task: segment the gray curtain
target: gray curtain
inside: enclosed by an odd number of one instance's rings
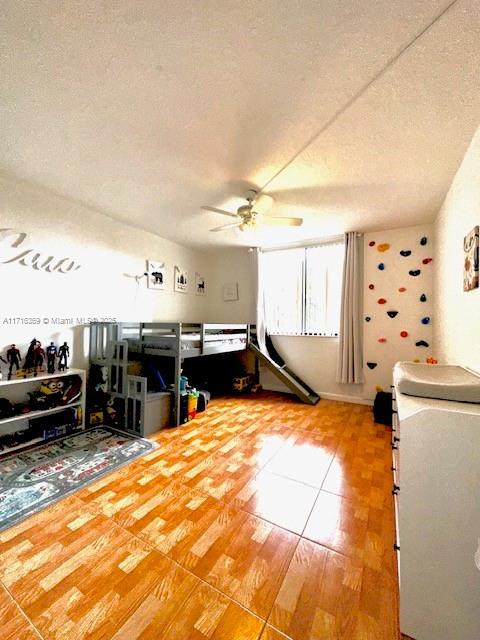
[[[257,248],[253,250],[254,269],[255,277],[255,302],[256,324],[257,340],[259,348],[263,353],[267,354],[266,343],[265,309],[263,273],[263,266],[262,253],[260,249]]]
[[[363,374],[362,341],[361,302],[361,288],[362,268],[361,261],[360,240],[355,232],[345,233],[345,257],[343,273],[339,351],[338,356],[336,381],[340,383],[360,383],[364,381]]]

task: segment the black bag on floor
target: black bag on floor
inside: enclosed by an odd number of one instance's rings
[[[374,402],[373,410],[375,423],[384,424],[382,425],[392,426],[392,393],[384,392],[377,392]]]

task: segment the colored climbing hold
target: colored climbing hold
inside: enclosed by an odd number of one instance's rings
[[[371,282],[368,286],[369,289],[372,290],[375,288],[374,284],[372,283]]]
[[[430,317],[424,317],[421,319],[421,323],[425,325],[428,325],[430,322]]]
[[[416,270],[411,270],[409,271],[409,275],[413,276],[417,276],[420,275],[421,271],[422,270],[418,269]]]
[[[422,263],[426,265],[432,262],[433,259],[431,258],[426,258],[422,260]]]
[[[388,250],[390,248],[390,244],[386,243],[382,243],[377,246],[377,250],[380,252],[384,252]]]
[[[387,300],[383,298],[379,298],[377,302],[379,303],[377,304],[384,304],[388,301]]]
[[[424,246],[426,245],[428,241],[427,236],[426,238],[425,236],[420,239],[420,243],[423,247]]]
[[[378,269],[383,271],[385,268],[385,264],[383,263],[379,263],[378,265]]]
[[[377,363],[375,362],[368,362],[366,363],[369,368],[373,370],[377,365]]]
[[[399,252],[401,256],[406,257],[410,256],[412,252],[410,251],[412,250],[402,250]]]
[[[404,330],[400,332],[400,336],[403,338],[409,337],[408,336],[408,332]]]
[[[413,362],[416,363],[420,363],[420,359],[414,359]]]
[[[424,340],[420,340],[415,343],[417,347],[429,347],[429,344],[425,341]]]
[[[371,317],[370,316],[366,316],[365,319],[366,322],[370,322],[371,321]]]
[[[404,287],[401,287],[397,290],[402,293],[407,291],[408,290]]]
[[[398,315],[398,311],[393,310],[389,310],[388,312],[387,310],[387,315],[391,318],[393,319],[394,318]]]
[[[382,344],[387,342],[387,339],[384,337],[380,337],[378,340],[379,343],[383,343]]]
[[[369,242],[369,246],[372,247],[376,244],[374,240],[373,240]]]
[[[425,302],[427,301],[427,297],[424,293],[422,294],[421,295],[419,299],[421,302]]]

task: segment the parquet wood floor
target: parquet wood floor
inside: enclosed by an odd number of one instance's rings
[[[373,424],[370,407],[322,400],[316,407],[302,405],[281,394],[265,393],[257,396],[219,399],[189,424],[155,435],[159,448],[0,534],[0,640],[398,640],[398,589],[393,547],[394,525],[391,491],[390,433],[384,427]]]

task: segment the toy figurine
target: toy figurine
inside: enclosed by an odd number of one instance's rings
[[[46,349],[47,361],[47,369],[48,373],[54,373],[55,369],[55,360],[58,354],[57,352],[57,348],[52,341]]]
[[[59,347],[58,354],[58,370],[63,371],[68,368],[69,347],[66,341]]]
[[[7,359],[9,366],[8,379],[10,380],[12,376],[13,366],[18,371],[20,365],[20,361],[22,360],[19,349],[17,348],[15,344],[12,344],[6,353]]]
[[[45,356],[45,352],[42,347],[41,342],[37,341],[35,346],[33,356],[34,354],[34,374],[35,376],[42,367]]]
[[[24,362],[24,369],[26,370],[35,368],[34,367],[34,352],[37,342],[36,338],[34,338],[30,343],[29,347],[26,354]]]

